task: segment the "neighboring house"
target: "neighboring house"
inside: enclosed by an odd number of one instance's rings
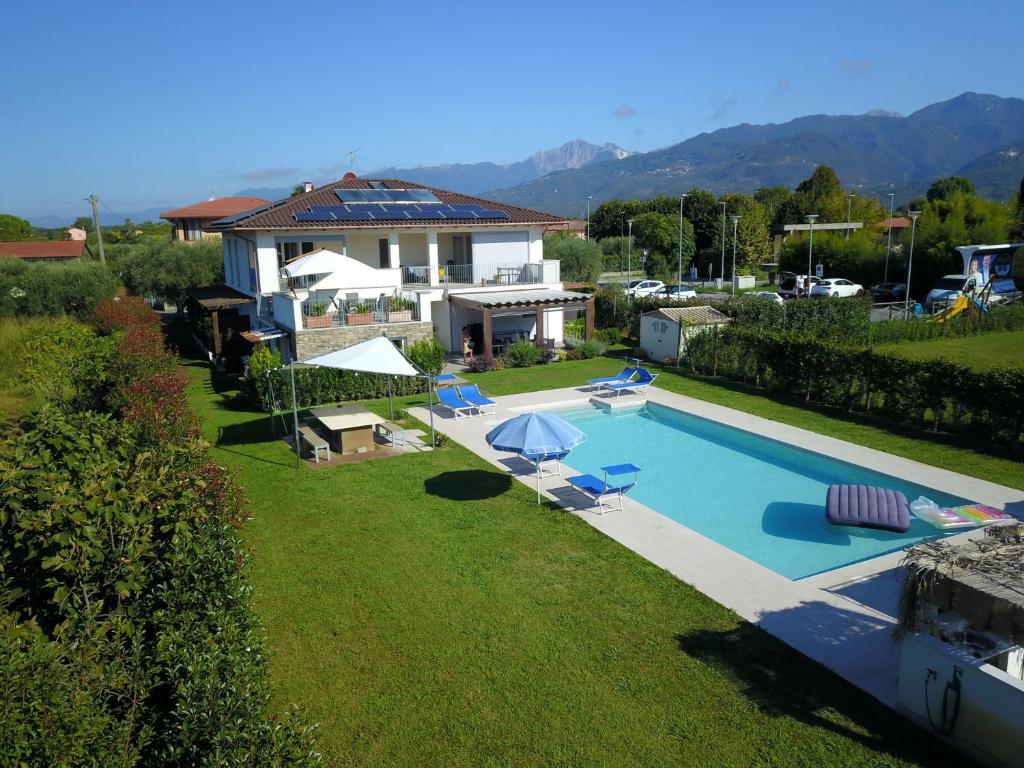
[[[472,341],[477,356],[487,358],[515,340],[526,339],[549,346],[561,344],[564,312],[586,310],[593,318],[593,303],[587,295],[563,291],[559,262],[543,259],[544,227],[567,222],[558,216],[394,179],[365,179],[350,177],[259,209],[214,221],[208,228],[223,234],[226,294],[238,290],[253,298],[250,305],[237,307],[240,314],[249,316],[252,329],[277,328],[288,331],[290,341],[281,351],[303,359],[382,334],[404,343],[435,335],[449,351],[461,352],[465,338]]]
[[[45,261],[49,262],[66,261],[80,258],[86,246],[86,240],[56,240],[52,241],[6,242],[0,242],[0,257],[12,257],[30,261]]]
[[[864,225],[860,222],[850,222],[828,223],[816,222],[812,225],[807,223],[777,225],[772,227],[773,242],[773,257],[776,262],[781,255],[785,241],[794,234],[799,238],[810,233],[811,229],[816,233],[840,231],[844,232],[862,229]]]
[[[171,222],[173,226],[172,239],[180,241],[196,241],[206,238],[220,238],[220,233],[204,231],[211,222],[224,217],[236,215],[246,211],[268,205],[271,201],[254,197],[225,197],[163,212],[159,217]]]
[[[704,332],[713,327],[731,322],[730,318],[713,307],[707,306],[691,306],[689,307],[663,308],[642,315],[640,319],[640,345],[647,358],[660,362],[668,358],[674,361],[679,358],[685,349],[687,339],[695,334]]]
[[[582,220],[567,220],[569,221],[558,222],[549,224],[544,227],[544,234],[549,234],[570,233],[582,239],[586,239],[587,235],[587,222]]]
[[[74,227],[70,227],[66,232],[69,240],[76,241],[83,241],[87,240],[87,232],[85,229]]]

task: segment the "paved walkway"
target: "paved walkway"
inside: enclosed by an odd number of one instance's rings
[[[892,641],[895,611],[902,579],[897,567],[903,553],[896,552],[795,582],[756,563],[627,497],[622,511],[599,516],[590,508],[581,508],[582,497],[569,491],[564,479],[556,476],[541,480],[542,494],[604,533],[835,672],[891,707],[895,705],[899,653]],[[647,400],[912,481],[934,489],[1001,508],[1020,504],[1024,493],[1011,489],[653,387]],[[441,409],[435,408],[435,428],[503,470],[510,471],[531,488],[537,484],[530,464],[490,449],[483,437],[491,427],[524,411],[578,407],[589,403],[593,394],[583,389],[567,388],[497,398],[496,414],[455,419]],[[410,409],[410,413],[425,422],[430,418],[425,407]],[[620,397],[616,406],[641,403],[644,398]],[[975,530],[960,537],[980,535]]]

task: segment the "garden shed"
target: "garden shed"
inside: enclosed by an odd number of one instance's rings
[[[694,334],[704,332],[717,326],[730,323],[732,319],[711,306],[696,306],[661,308],[644,314],[640,319],[640,345],[647,357],[653,360],[662,361],[668,358],[676,360],[685,348],[686,339]]]

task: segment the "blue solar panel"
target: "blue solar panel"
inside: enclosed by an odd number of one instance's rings
[[[408,190],[388,190],[387,193],[391,200],[397,202],[414,202],[415,198],[410,194]]]
[[[328,216],[332,214],[343,213],[347,212],[349,208],[345,206],[334,206],[312,205],[308,207],[311,213],[324,215]]]
[[[477,204],[455,204],[448,206],[453,210],[466,212],[471,211],[479,211],[484,210],[484,206]]]
[[[491,210],[485,210],[476,211],[476,215],[480,218],[493,219],[502,219],[509,218],[509,215],[505,211]]]
[[[373,220],[369,211],[361,210],[350,210],[343,213],[336,213],[335,215],[338,221],[366,221]]]
[[[413,189],[406,192],[412,197],[412,199],[418,202],[442,202],[431,191],[422,189]]]
[[[343,189],[335,189],[334,191],[337,197],[344,203],[353,202],[364,202],[367,200],[364,196],[365,190]]]
[[[296,222],[308,222],[333,221],[334,217],[328,214],[321,214],[309,212],[299,212],[293,215]]]
[[[391,202],[392,200],[387,190],[370,189],[370,190],[363,190],[363,197],[368,202],[378,203]]]
[[[409,212],[409,218],[419,220],[438,220],[443,218],[443,214],[439,211],[424,211],[413,211]]]

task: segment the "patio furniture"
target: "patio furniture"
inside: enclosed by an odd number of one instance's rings
[[[476,407],[481,414],[485,413],[484,408],[491,408],[490,413],[494,415],[496,406],[495,401],[482,395],[477,384],[463,384],[455,388],[457,393],[463,400]]]
[[[348,454],[374,450],[373,434],[375,425],[383,423],[383,418],[361,406],[355,405],[340,406],[312,409],[311,413],[334,437],[338,453]]]
[[[320,451],[326,452],[326,459],[329,463],[331,459],[330,448],[329,442],[319,435],[309,426],[303,425],[298,430],[299,439],[307,443],[311,449],[316,463],[320,463]]]
[[[636,369],[636,378],[624,381],[608,383],[601,385],[601,388],[615,393],[616,397],[622,392],[627,390],[632,391],[636,394],[641,394],[646,392],[647,388],[652,384],[659,374],[653,374],[646,369],[641,367]]]
[[[623,496],[637,484],[637,473],[642,469],[630,463],[602,467],[603,480],[592,474],[586,474],[569,478],[567,482],[575,489],[593,500],[602,516],[605,511],[621,511],[623,507]],[[617,478],[632,473],[632,481],[619,483],[610,482],[609,478]],[[607,496],[617,500],[617,504],[604,501]]]
[[[435,390],[440,404],[452,412],[457,420],[460,415],[471,416],[475,406],[463,399],[459,397],[454,387],[443,387]]]
[[[617,374],[613,376],[603,377],[588,379],[587,383],[592,389],[599,388],[603,385],[607,384],[620,383],[630,381],[636,375],[638,368],[631,366],[626,366]]]
[[[392,422],[386,421],[375,425],[376,433],[382,440],[389,443],[394,447],[406,444],[405,430]]]
[[[847,525],[884,530],[901,533],[906,532],[910,526],[910,514],[906,497],[902,492],[873,486],[842,484],[832,484],[828,489],[826,499],[826,516],[829,523],[836,525]]]
[[[536,469],[537,487],[537,500],[540,504],[540,480],[544,475],[542,467],[542,463],[564,458],[572,448],[584,441],[587,437],[584,433],[561,417],[553,414],[537,413],[528,413],[509,419],[488,432],[485,439],[492,448],[517,454],[534,463]]]

